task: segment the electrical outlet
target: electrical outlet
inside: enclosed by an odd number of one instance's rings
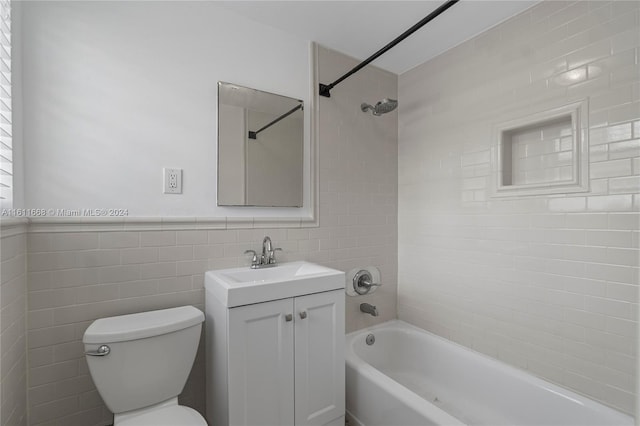
[[[182,169],[163,168],[163,172],[164,194],[182,194]]]

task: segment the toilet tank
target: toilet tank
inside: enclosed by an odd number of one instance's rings
[[[195,358],[200,338],[200,333],[204,316],[201,311],[191,306],[181,307],[99,319],[93,322],[86,330],[83,339],[86,352],[96,351],[101,345],[107,345],[110,350],[106,356],[86,356],[88,366],[97,389],[109,409],[114,413],[121,413],[153,405],[177,396],[182,392]]]

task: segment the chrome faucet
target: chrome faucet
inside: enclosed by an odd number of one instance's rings
[[[257,269],[276,266],[277,262],[275,256],[275,251],[282,251],[281,248],[272,248],[272,242],[269,236],[265,236],[263,240],[262,255],[258,256],[255,250],[247,250],[243,253],[247,254],[250,253],[252,254],[251,266],[249,266],[253,269]]]
[[[262,255],[261,259],[263,264],[271,264],[272,262],[273,257],[272,242],[269,236],[265,236],[262,243]]]
[[[379,316],[378,315],[377,307],[368,303],[361,303],[360,306],[360,311],[364,313],[367,313],[375,317]]]

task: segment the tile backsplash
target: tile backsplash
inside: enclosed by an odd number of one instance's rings
[[[348,331],[396,317],[397,237],[397,114],[387,114],[383,121],[359,111],[362,100],[397,96],[397,76],[369,66],[320,104],[320,208],[320,226],[316,228],[136,231],[31,232],[26,235],[27,273],[22,282],[28,281],[27,337],[29,425],[98,426],[110,424],[112,419],[93,385],[83,353],[82,336],[87,326],[97,318],[188,304],[204,309],[204,271],[250,264],[250,259],[242,253],[247,249],[259,250],[263,237],[269,234],[275,246],[284,250],[279,256],[280,261],[307,260],[345,271],[373,264],[380,269],[385,286],[371,296],[347,297],[346,314]],[[191,375],[180,401],[204,413],[204,353],[202,344]],[[355,60],[322,48],[319,52],[319,77],[327,81],[356,64]],[[359,312],[358,305],[365,301],[376,304],[381,314],[377,319]]]
[[[638,68],[640,3],[628,1],[589,1],[567,2],[545,1],[399,77],[400,118],[399,129],[399,274],[398,317],[583,394],[632,415],[635,399],[640,225],[640,73]],[[495,125],[584,100],[588,100],[589,148],[589,192],[506,198],[493,198],[491,160],[496,143],[492,129]],[[532,184],[557,175],[532,176],[536,169],[556,167],[563,178],[563,138],[549,153],[554,158],[530,158],[538,164],[530,170],[528,155],[519,155],[517,167],[526,173],[515,180]],[[545,143],[534,143],[524,136],[518,148],[547,150]]]

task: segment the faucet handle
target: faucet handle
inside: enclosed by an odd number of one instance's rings
[[[353,280],[353,287],[355,292],[360,295],[364,295],[369,293],[373,287],[378,287],[383,285],[380,283],[374,283],[371,275],[369,271],[363,269],[359,271],[354,275]]]
[[[283,251],[283,249],[281,248],[273,248],[269,253],[269,258],[268,263],[273,264],[277,263],[276,262],[275,253],[277,251]]]
[[[252,253],[252,258],[251,263],[252,261],[251,268],[255,269],[260,263],[258,259],[258,256],[255,250],[248,249],[250,250],[245,250],[244,254],[247,254]]]

